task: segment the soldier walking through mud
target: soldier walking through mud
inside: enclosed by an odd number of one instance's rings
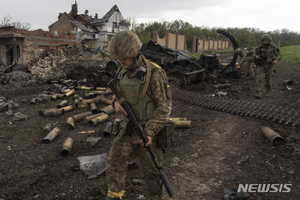
[[[251,48],[247,48],[243,49],[238,49],[235,51],[240,57],[240,63],[237,67],[238,69],[242,69],[244,66],[245,62],[247,62],[248,68],[248,73],[250,77],[248,77],[252,80],[256,79],[255,78],[254,69],[254,60],[253,56],[255,51],[255,49]]]
[[[255,97],[259,99],[263,98],[262,97],[263,87],[263,80],[265,75],[266,82],[265,86],[266,94],[267,97],[270,96],[270,92],[272,88],[271,86],[271,82],[273,75],[273,65],[275,65],[279,62],[281,58],[281,54],[279,49],[275,44],[271,43],[272,39],[270,35],[268,34],[264,34],[261,39],[261,43],[256,49],[254,56],[255,58],[254,63],[255,63],[257,67],[256,74],[256,92]]]
[[[165,127],[170,115],[172,102],[171,93],[165,72],[156,63],[150,62],[142,55],[139,52],[142,44],[137,35],[130,31],[120,31],[113,37],[109,47],[110,55],[112,59],[119,60],[121,67],[117,72],[114,81],[119,91],[129,104],[137,120],[143,128],[148,139],[146,146],[151,145],[160,167],[163,161],[163,150],[158,146],[157,139],[158,133]],[[145,178],[145,182],[148,188],[148,199],[163,199],[163,190],[162,183],[160,179],[160,175],[142,141],[133,127],[131,122],[126,117],[127,114],[121,105],[121,101],[115,98],[113,105],[117,113],[121,114],[122,123],[119,126],[119,132],[110,150],[108,160],[108,167],[106,172],[106,176],[108,187],[107,200],[116,199],[122,199],[125,192],[125,179],[129,163],[138,155],[142,171]]]

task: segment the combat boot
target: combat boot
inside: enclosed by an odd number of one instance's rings
[[[270,97],[270,92],[268,91],[266,91],[266,96],[269,97]]]
[[[260,99],[262,98],[262,96],[261,92],[256,92],[255,97],[255,98]]]

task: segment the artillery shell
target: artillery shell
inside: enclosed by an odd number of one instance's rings
[[[73,90],[68,91],[70,92],[65,93],[64,97],[68,97],[75,93],[75,92],[74,88]]]
[[[215,90],[216,89],[219,89],[230,88],[231,86],[229,83],[227,84],[222,84],[214,85]]]
[[[63,99],[65,94],[57,94],[56,98],[59,99]]]
[[[103,91],[94,91],[94,93],[96,96],[104,94],[103,93]]]
[[[63,109],[51,108],[53,109],[48,109],[43,111],[39,111],[39,114],[42,116],[57,116],[62,115],[64,114],[64,110]]]
[[[60,93],[64,93],[64,92],[67,88],[67,86],[65,86],[61,89]]]
[[[108,122],[105,127],[103,131],[104,136],[110,136],[112,131],[112,122]]]
[[[96,114],[84,117],[83,121],[84,119],[84,123],[88,124],[91,119],[104,115],[104,113],[99,113],[97,114]]]
[[[94,88],[97,90],[104,91],[108,89],[104,87],[103,87],[98,87]]]
[[[42,141],[42,143],[49,143],[59,134],[60,130],[58,127],[55,127]]]
[[[106,98],[101,98],[101,102],[109,105],[112,105],[112,100],[110,100]]]
[[[61,152],[60,151],[61,156],[65,156],[69,154],[71,151],[73,144],[73,139],[70,137],[68,137],[64,142],[64,144],[63,144]]]
[[[103,114],[99,116],[90,120],[89,123],[91,125],[96,125],[107,120],[108,120],[109,116],[108,118],[108,114],[105,114],[101,113]]]
[[[57,98],[57,94],[55,94],[50,97],[50,101],[55,101]]]
[[[93,114],[97,114],[98,113],[97,108],[95,103],[91,103],[90,106],[91,111]]]
[[[77,85],[76,89],[87,90],[92,90],[93,88],[92,87],[78,86]]]
[[[65,94],[71,91],[71,89],[67,89],[63,91],[65,97]]]
[[[84,103],[78,103],[78,108],[80,108],[80,109],[88,107],[88,104]]]
[[[63,100],[63,101],[58,104],[60,105],[57,105],[57,108],[61,108],[67,105],[68,101],[67,100]]]
[[[69,129],[73,129],[74,127],[75,119],[72,117],[68,117],[67,120],[67,124]]]
[[[113,92],[109,87],[107,90],[103,92],[103,95],[107,96],[108,95],[113,94]]]
[[[100,113],[103,112],[109,115],[115,112],[115,110],[112,105],[108,105],[110,106],[107,106],[99,110]]]
[[[49,133],[52,129],[52,123],[50,123],[46,124],[43,128],[43,132],[45,133]]]
[[[76,109],[76,106],[74,105],[69,105],[71,106],[62,107],[61,109],[65,110],[64,111],[64,112],[68,112]]]
[[[173,121],[175,122],[175,128],[184,129],[190,129],[191,127],[191,121],[189,120],[177,120]]]
[[[91,148],[96,144],[103,138],[100,137],[91,137],[87,138],[87,139],[84,143],[84,147],[88,149],[89,148]]]
[[[82,131],[77,133],[84,134],[89,134],[90,135],[96,133],[96,131],[95,130],[91,131]]]
[[[92,112],[88,111],[90,112],[87,112],[75,115],[73,117],[76,123],[76,121],[79,121],[83,119],[88,116],[91,116],[92,114]]]
[[[277,145],[282,144],[285,142],[284,138],[283,138],[277,133],[275,131],[268,127],[262,127],[261,129],[261,133],[273,144]]]
[[[169,120],[174,121],[179,121],[177,120],[182,121],[187,120],[187,118],[169,118]]]
[[[79,100],[77,99],[75,99],[74,102],[75,106],[78,107]]]

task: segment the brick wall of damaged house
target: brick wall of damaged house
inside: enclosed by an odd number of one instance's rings
[[[39,55],[42,51],[47,50],[53,50],[56,48],[64,50],[67,45],[72,45],[76,44],[76,37],[74,33],[64,34],[58,36],[54,35],[47,31],[44,31],[41,29],[30,31],[23,29],[17,29],[13,27],[4,27],[0,29],[0,64],[5,65],[9,65],[17,63],[22,64],[26,64],[28,60],[30,60]]]

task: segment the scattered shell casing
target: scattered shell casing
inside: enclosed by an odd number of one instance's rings
[[[99,113],[97,114],[96,114],[85,117],[84,118],[83,120],[85,124],[88,124],[91,119],[98,117],[104,114],[105,113]]]
[[[74,88],[73,90],[68,91],[70,92],[65,93],[64,97],[68,97],[75,93],[75,92]]]
[[[57,94],[55,94],[50,97],[50,101],[55,101],[57,98]]]
[[[108,118],[108,114],[105,114],[101,113],[103,114],[99,116],[90,120],[89,123],[91,125],[96,125],[107,120],[108,120],[109,116]]]
[[[98,87],[94,88],[97,90],[104,91],[108,89],[104,87],[103,87]]]
[[[63,91],[65,97],[65,94],[71,91],[71,89],[67,89]]]
[[[60,129],[57,127],[55,127],[42,141],[42,143],[49,143],[60,133]]]
[[[87,138],[87,139],[84,143],[84,147],[88,149],[89,148],[91,148],[96,144],[103,138],[100,137],[91,137]]]
[[[75,99],[74,102],[75,106],[78,107],[79,100],[77,99]]]
[[[8,110],[8,106],[12,103],[11,102],[7,102],[1,105],[0,106],[0,111],[4,111]]]
[[[77,86],[76,89],[87,90],[92,90],[93,88],[93,87],[79,86]]]
[[[231,86],[232,85],[228,83],[226,84],[222,84],[214,85],[214,87],[215,89],[219,89],[230,88]]]
[[[67,124],[69,129],[73,129],[75,127],[74,122],[75,124],[75,119],[72,117],[68,117],[67,120]]]
[[[60,151],[61,156],[65,156],[69,154],[71,151],[73,144],[73,139],[70,137],[68,137],[64,142],[64,144],[63,144],[61,152]]]
[[[98,112],[97,108],[95,103],[91,103],[90,106],[91,111],[93,114],[97,114]]]
[[[64,110],[64,112],[68,112],[76,109],[76,106],[74,105],[69,105],[71,106],[67,106],[60,108]]]
[[[190,129],[191,127],[191,121],[189,120],[174,120],[175,124],[175,128],[184,129]]]
[[[79,102],[80,102],[84,99],[82,97],[78,97]]]
[[[56,98],[59,99],[63,99],[65,94],[57,94]]]
[[[48,109],[41,111],[39,111],[39,114],[42,116],[56,116],[63,115],[65,111],[64,110],[60,108],[61,109],[55,108],[51,108],[53,109]]]
[[[84,134],[89,134],[90,135],[96,133],[96,131],[94,130],[90,131],[82,131],[77,133]]]
[[[113,94],[113,91],[109,88],[107,88],[107,90],[103,92],[103,95],[107,96],[108,95]]]
[[[47,123],[43,128],[43,133],[49,133],[52,129],[53,124],[51,123]]]
[[[67,105],[68,101],[67,100],[63,100],[63,101],[58,104],[60,105],[57,105],[57,108],[61,108]]]
[[[61,89],[60,93],[64,93],[64,92],[67,88],[67,86],[65,86]]]
[[[75,122],[78,121],[83,120],[85,117],[93,115],[92,114],[92,112],[88,111],[90,112],[86,112],[82,113],[72,116],[74,118]]]
[[[98,96],[98,95],[102,95],[103,93],[103,91],[94,91],[94,94]]]
[[[77,95],[76,93],[73,97],[76,99],[80,98],[79,97],[78,93]]]
[[[112,132],[112,122],[107,122],[107,123],[103,131],[104,136],[110,136]]]
[[[188,119],[186,118],[170,118],[168,119],[174,121],[178,120],[183,121]]]
[[[85,103],[79,102],[81,103],[78,103],[77,107],[81,109],[83,108],[87,108],[89,105]]]
[[[95,97],[95,94],[92,92],[88,93],[85,93],[84,96],[87,100],[88,99]]]
[[[273,144],[283,144],[285,142],[284,138],[283,138],[276,132],[270,128],[268,127],[262,127],[261,129],[261,133]]]
[[[103,112],[109,115],[115,112],[115,110],[112,105],[108,105],[110,106],[107,106],[99,110],[100,113]]]
[[[101,102],[109,105],[112,105],[112,100],[110,100],[106,98],[101,98]]]

